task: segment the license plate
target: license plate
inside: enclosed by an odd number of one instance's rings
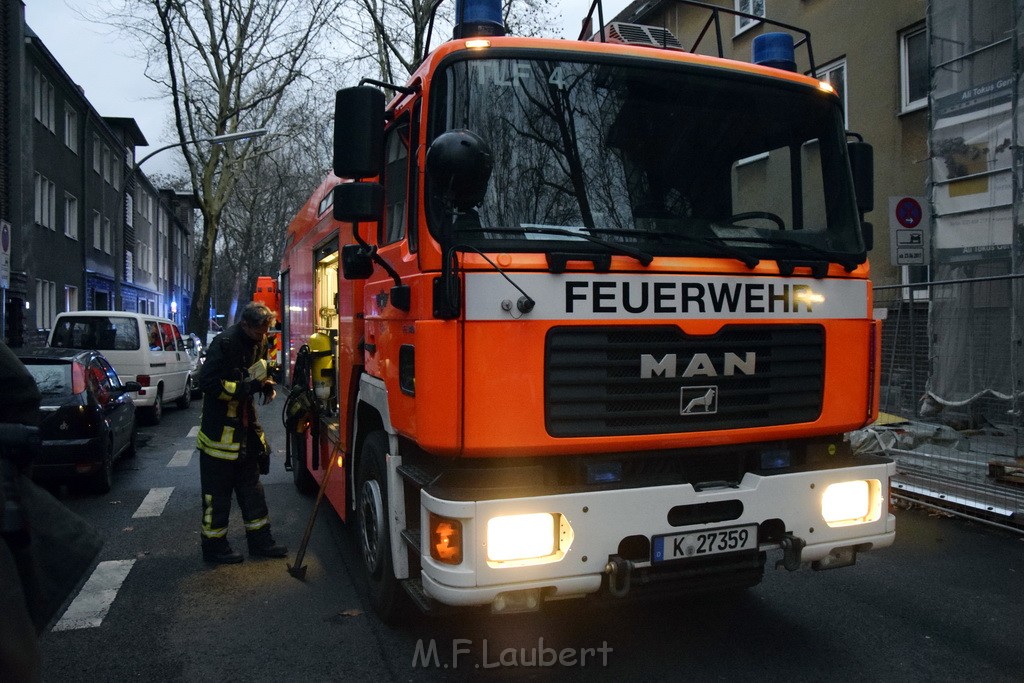
[[[757,524],[744,526],[657,536],[653,538],[652,559],[654,563],[674,560],[692,558],[757,549]]]

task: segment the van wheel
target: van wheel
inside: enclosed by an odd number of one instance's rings
[[[157,391],[157,396],[154,405],[145,409],[145,414],[146,422],[150,425],[158,425],[161,421],[163,408],[162,404],[163,400],[163,391],[161,386]]]
[[[357,501],[357,540],[369,582],[370,603],[382,621],[390,625],[399,621],[404,607],[404,592],[394,575],[389,532],[390,527],[387,497],[386,457],[388,442],[386,433],[378,431],[368,435],[363,445],[358,466]]]
[[[176,401],[176,406],[182,410],[186,410],[191,406],[192,394],[191,387],[192,383],[191,376],[186,379],[186,383],[184,393]]]

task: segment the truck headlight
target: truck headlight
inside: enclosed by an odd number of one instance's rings
[[[558,515],[549,513],[532,513],[494,517],[487,521],[487,559],[493,562],[503,562],[533,559],[553,555],[558,549]]]
[[[878,480],[857,480],[832,484],[827,487],[822,496],[821,503],[822,516],[829,527],[841,527],[877,521],[881,515],[881,487]]]

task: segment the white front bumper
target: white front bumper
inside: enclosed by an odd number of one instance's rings
[[[599,591],[608,557],[618,554],[619,541],[630,536],[651,536],[761,523],[775,518],[783,521],[786,531],[806,542],[800,559],[805,563],[821,560],[840,547],[861,546],[861,550],[890,546],[895,538],[895,517],[888,513],[889,479],[895,472],[894,463],[768,476],[746,474],[738,487],[698,491],[688,484],[643,488],[607,490],[511,499],[472,501],[448,501],[421,492],[421,519],[428,519],[429,513],[463,521],[463,562],[456,566],[439,563],[430,556],[428,532],[424,524],[421,540],[422,583],[426,594],[446,605],[486,605],[503,592],[541,587],[548,599],[579,596]],[[537,512],[561,514],[572,527],[574,539],[559,560],[527,566],[501,566],[486,560],[486,522],[494,516]],[[881,483],[881,516],[877,521],[850,526],[830,528],[821,516],[821,495],[830,484],[860,479],[877,480]],[[675,506],[738,500],[743,505],[740,517],[713,524],[677,527],[668,524],[668,512]]]

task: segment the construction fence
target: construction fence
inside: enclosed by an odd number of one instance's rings
[[[876,423],[850,436],[858,451],[883,453],[897,461],[897,477],[892,483],[893,498],[899,502],[915,502],[1024,532],[1024,426],[1022,396],[1024,351],[1021,347],[1021,323],[1014,302],[1024,301],[1017,290],[1024,285],[1021,274],[947,279],[908,286],[879,286],[874,289],[874,316],[882,321],[880,417]]]

